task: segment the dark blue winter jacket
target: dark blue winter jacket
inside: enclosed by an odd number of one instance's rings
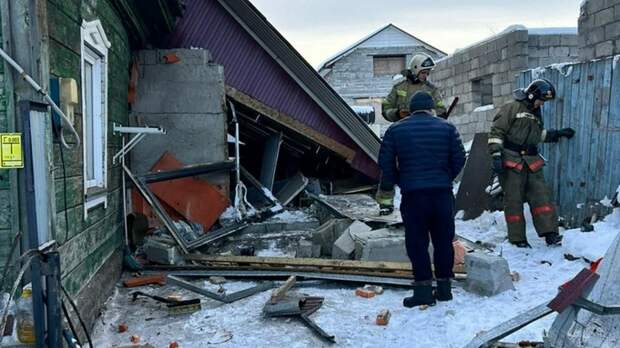
[[[459,134],[455,126],[443,119],[434,116],[426,112],[417,112],[391,125],[384,136],[380,150],[378,162],[382,172],[381,183],[381,190],[391,190],[394,185],[398,185],[402,191],[408,191],[433,188],[451,188],[453,181],[463,168],[465,161],[465,151]]]

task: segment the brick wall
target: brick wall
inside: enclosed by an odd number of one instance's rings
[[[579,18],[579,56],[582,61],[586,61],[597,58],[620,54],[620,0],[586,0],[581,6]]]

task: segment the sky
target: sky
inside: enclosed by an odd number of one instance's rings
[[[318,67],[322,62],[371,33],[390,23],[395,25],[435,47],[447,53],[453,53],[455,49],[467,46],[499,32],[511,25],[520,24],[530,27],[576,27],[581,0],[525,0],[513,1],[501,0],[497,1],[485,0],[430,0],[424,1],[406,0],[250,0],[275,27],[314,67]]]

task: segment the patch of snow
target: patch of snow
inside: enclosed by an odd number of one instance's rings
[[[556,63],[549,66],[551,68],[558,71],[562,76],[566,77],[570,76],[573,70],[573,66],[571,66],[577,63],[575,62],[565,62],[563,63]],[[565,71],[564,68],[568,66],[568,67]]]
[[[373,106],[361,105],[352,105],[350,106],[354,112],[360,114],[360,113],[364,114],[367,113],[374,113],[375,111]]]
[[[458,220],[462,220],[464,216],[464,210],[459,210],[455,215],[455,219]]]
[[[613,201],[606,196],[605,195],[604,199],[600,200],[599,203],[606,207],[613,208],[612,202]]]
[[[266,197],[267,196],[270,200],[275,201],[277,200],[273,194],[270,190],[264,187],[263,186],[262,190]]]
[[[395,81],[401,81],[399,80],[404,79],[404,76],[402,74],[397,74],[393,76],[392,80]]]
[[[522,30],[528,30],[526,29],[528,28],[523,25],[519,24],[515,25],[512,25],[506,28],[499,33],[496,34],[488,37],[482,40],[469,45],[462,48],[457,48],[454,52],[454,54],[461,52],[480,45],[485,44],[499,37],[515,31]]]
[[[620,210],[618,207],[602,221],[594,223],[594,232],[584,233],[577,229],[569,230],[564,233],[564,238],[562,244],[562,248],[565,253],[577,257],[582,257],[590,261],[594,261],[603,256],[620,231]]]
[[[576,208],[581,209],[585,206],[585,203],[578,203],[576,206]]]
[[[546,69],[543,67],[537,67],[531,70],[532,79],[537,79],[544,73]]]
[[[490,110],[494,109],[494,105],[493,104],[490,104],[486,105],[480,106],[474,109],[473,112],[481,112]]]
[[[541,28],[527,28],[529,35],[577,35],[578,31],[577,27],[543,27]]]
[[[236,141],[236,138],[232,135],[231,134],[227,134],[227,142],[229,143],[233,143],[233,145]],[[241,141],[239,141],[240,146],[241,145],[245,145],[245,143]]]
[[[257,250],[256,252],[256,256],[261,257],[295,257],[294,252],[288,251],[285,250],[278,247],[276,242],[276,240],[269,241],[269,247],[266,249]]]
[[[469,153],[471,150],[471,148],[473,144],[473,139],[469,141],[464,143],[463,144],[465,151],[465,152]]]
[[[235,219],[237,215],[235,208],[232,206],[228,206],[225,211],[220,215],[220,219]]]
[[[618,64],[618,61],[620,61],[620,55],[616,55],[615,57],[614,55],[613,61],[613,65],[612,69],[615,70]]]
[[[276,220],[282,222],[300,222],[316,220],[305,212],[301,210],[287,210],[283,212],[273,216],[270,220]]]
[[[397,209],[399,209],[402,201],[402,197],[400,189],[397,185],[395,188],[394,201],[394,207]]]

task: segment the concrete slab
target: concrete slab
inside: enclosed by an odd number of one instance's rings
[[[312,234],[312,240],[314,244],[320,247],[320,256],[332,256],[332,248],[334,243],[351,224],[352,222],[347,219],[333,219],[326,222],[315,230]]]
[[[371,231],[371,227],[362,222],[358,221],[354,221],[334,243],[332,249],[332,258],[337,259],[351,259],[354,257],[355,247],[355,239],[357,235],[362,235]]]

